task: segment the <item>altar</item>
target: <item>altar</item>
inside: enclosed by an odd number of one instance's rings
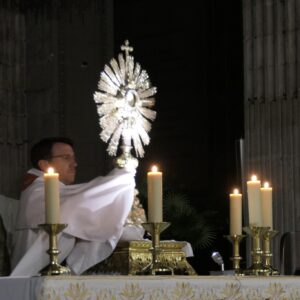
[[[172,300],[199,299],[207,300],[230,299],[300,299],[300,277],[294,276],[274,276],[270,277],[234,276],[117,276],[56,276],[34,277],[0,277],[0,299],[19,300],[61,300],[65,299],[80,300],[93,300],[112,299],[117,300],[168,299]]]

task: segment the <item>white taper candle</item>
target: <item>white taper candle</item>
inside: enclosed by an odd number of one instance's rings
[[[156,166],[153,166],[151,172],[147,172],[148,194],[148,222],[162,222],[163,211],[162,206],[162,172],[158,171]]]
[[[230,195],[230,234],[231,236],[236,235],[241,235],[242,233],[242,194],[239,193],[238,189],[234,189],[233,193],[231,194]]]
[[[46,224],[59,224],[60,222],[60,207],[59,186],[59,174],[54,172],[54,168],[49,168],[47,173],[44,173],[45,191],[45,218]]]
[[[272,197],[272,187],[270,187],[268,182],[265,182],[262,188],[261,189],[262,212],[262,226],[266,227],[270,227],[270,229],[273,229],[273,216]]]
[[[261,184],[260,180],[258,180],[256,175],[251,176],[251,181],[247,181],[247,190],[248,200],[249,220],[249,225],[252,226],[262,226],[262,216],[261,203],[261,199],[260,192]]]

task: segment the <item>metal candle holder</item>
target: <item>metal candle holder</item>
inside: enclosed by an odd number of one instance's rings
[[[277,235],[279,231],[275,230],[267,230],[263,235],[263,261],[264,267],[266,270],[265,275],[269,276],[278,275],[279,275],[279,271],[272,266],[271,262],[273,254],[272,255],[270,243],[271,245],[271,239]]]
[[[268,227],[249,226],[251,227],[244,227],[243,229],[248,235],[252,237],[252,249],[251,253],[252,259],[252,265],[244,271],[244,275],[254,275],[256,276],[261,275],[265,275],[266,271],[267,271],[265,267],[264,266],[262,259],[263,253],[261,246],[261,239],[264,234],[271,228]]]
[[[151,223],[143,223],[142,225],[145,229],[146,231],[150,232],[150,233],[152,237],[152,248],[151,246],[150,250],[152,253],[152,262],[147,266],[139,273],[142,275],[173,275],[174,273],[173,269],[169,267],[164,265],[162,261],[160,259],[160,255],[163,251],[160,246],[160,235],[164,230],[170,226],[170,222],[153,222]]]
[[[232,243],[233,249],[232,248],[233,252],[231,259],[233,263],[233,268],[235,272],[236,275],[244,275],[242,270],[240,267],[240,262],[242,259],[239,252],[240,247],[240,243],[243,238],[247,236],[245,235],[225,235],[226,238]]]
[[[40,271],[40,274],[44,276],[49,275],[70,275],[71,273],[70,269],[66,267],[62,266],[58,263],[58,256],[60,252],[58,249],[57,242],[57,234],[61,232],[63,229],[67,227],[67,224],[43,224],[39,225],[42,229],[48,233],[49,237],[49,248],[47,252],[49,255],[50,259],[50,263],[45,268]]]

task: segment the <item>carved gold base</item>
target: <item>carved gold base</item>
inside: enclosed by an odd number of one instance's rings
[[[152,264],[152,255],[150,249],[152,246],[152,241],[132,241],[128,242],[120,242],[110,257],[89,269],[85,274],[109,274],[132,275],[141,274],[142,270],[146,271],[147,267]],[[164,267],[163,270],[157,270],[157,276],[160,271],[165,272],[169,272],[169,269],[173,270],[174,275],[198,275],[186,259],[185,253],[182,249],[186,244],[186,242],[168,241],[161,241],[160,244],[162,251],[159,255],[159,259],[162,263]]]

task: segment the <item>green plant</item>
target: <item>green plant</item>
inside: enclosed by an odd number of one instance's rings
[[[216,214],[216,212],[208,210],[200,212],[194,207],[191,204],[186,194],[170,192],[164,196],[164,219],[172,224],[161,236],[162,239],[174,239],[180,241],[187,241],[191,243],[194,250],[208,248],[216,238],[217,234],[217,229],[213,221]]]

